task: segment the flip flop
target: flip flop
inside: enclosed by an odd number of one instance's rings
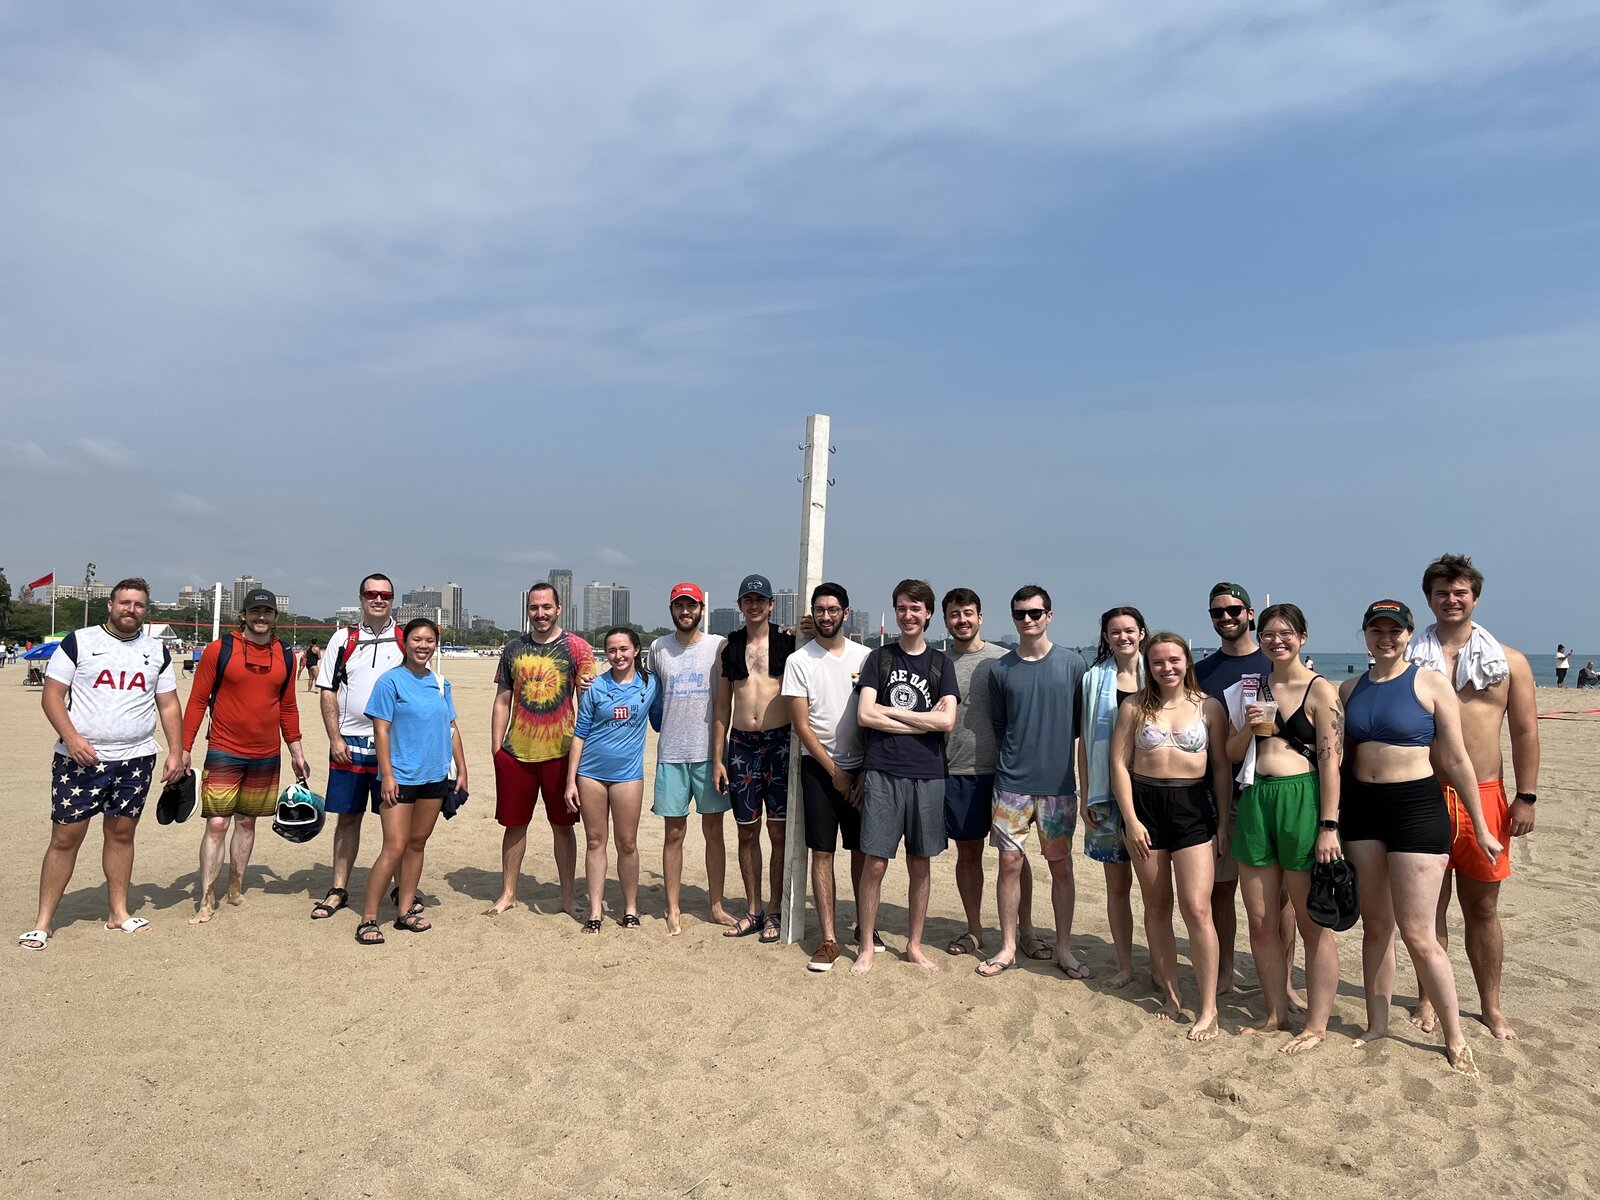
[[[989,959],[977,966],[974,973],[983,979],[992,979],[1018,966],[1016,961],[1001,962],[997,959]]]
[[[119,932],[129,934],[136,933],[150,926],[151,922],[147,919],[140,917],[130,917],[119,925],[105,927],[108,932]]]
[[[742,938],[758,932],[762,929],[766,916],[765,912],[754,914],[746,912],[739,919],[733,927],[724,931],[722,936],[726,938]]]
[[[18,940],[19,948],[36,952],[44,951],[48,947],[50,933],[44,930],[34,930],[21,934]],[[29,944],[36,941],[37,945]]]
[[[1094,971],[1084,962],[1075,967],[1068,966],[1057,960],[1056,966],[1059,971],[1070,979],[1082,981],[1094,978]]]
[[[764,916],[759,940],[760,944],[775,944],[781,939],[781,913],[771,912]]]
[[[982,949],[981,941],[977,936],[968,931],[952,939],[946,947],[946,955],[953,956],[977,955]]]
[[[1054,957],[1054,948],[1041,937],[1034,935],[1024,941],[1021,950],[1030,960],[1042,961]]]
[[[311,915],[311,919],[318,920],[329,918],[337,912],[348,906],[348,891],[343,888],[330,888],[324,899],[315,903]],[[329,898],[337,897],[338,903],[330,905]]]

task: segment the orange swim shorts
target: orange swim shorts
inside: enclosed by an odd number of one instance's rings
[[[1470,815],[1454,788],[1443,783],[1452,828],[1451,868],[1467,877],[1482,882],[1504,881],[1512,873],[1509,807],[1503,781],[1494,780],[1479,783],[1479,794],[1485,820],[1491,833],[1505,846],[1498,859],[1490,863],[1476,840]]]

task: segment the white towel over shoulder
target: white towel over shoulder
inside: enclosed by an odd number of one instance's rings
[[[1509,664],[1503,648],[1495,638],[1479,625],[1473,624],[1469,640],[1458,659],[1453,685],[1458,692],[1470,684],[1478,690],[1486,690],[1504,681],[1509,676]],[[1437,636],[1437,624],[1429,626],[1413,639],[1408,648],[1407,657],[1420,667],[1448,675],[1448,658]]]
[[[1244,684],[1242,680],[1225,689],[1222,700],[1232,729],[1241,731],[1246,725],[1245,711],[1247,706],[1244,697]],[[1241,789],[1252,785],[1255,777],[1256,744],[1253,737],[1246,750],[1244,757],[1235,776],[1235,780]]]

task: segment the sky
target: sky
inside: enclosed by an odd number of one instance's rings
[[[1101,610],[1125,603],[1207,645],[1206,592],[1224,578],[1306,609],[1313,653],[1356,649],[1363,606],[1389,594],[1421,606],[1420,571],[1439,552],[1470,553],[1488,578],[1478,618],[1503,639],[1531,651],[1600,646],[1594,479],[1600,467],[1600,12],[1587,0],[1319,0],[742,5],[311,3],[87,5],[0,6],[0,465],[0,562],[15,587],[42,573],[148,576],[156,597],[249,572],[317,615],[353,602],[360,575],[382,569],[403,588],[457,581],[472,612],[515,624],[521,588],[553,567],[632,586],[635,621],[664,625],[670,585],[692,578],[725,604],[747,571],[796,583],[806,416],[832,420],[825,568],[875,620],[901,576],[976,588],[998,633],[1014,588],[1035,581],[1052,592],[1057,641],[1090,642]]]

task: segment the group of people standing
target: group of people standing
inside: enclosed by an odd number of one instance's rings
[[[491,721],[503,884],[490,915],[515,906],[533,811],[543,798],[563,908],[592,936],[604,930],[603,889],[615,848],[623,930],[640,928],[638,845],[647,725],[660,731],[651,812],[664,821],[665,930],[680,933],[683,860],[690,807],[702,818],[709,913],[727,937],[780,941],[791,732],[799,740],[803,831],[821,937],[806,966],[827,972],[854,941],[853,975],[867,974],[885,948],[877,926],[885,870],[904,844],[909,885],[906,960],[939,971],[923,943],[933,858],[956,842],[955,877],[967,928],[943,948],[994,979],[1025,957],[1050,960],[1073,981],[1096,973],[1071,947],[1075,894],[1072,842],[1081,822],[1084,854],[1103,868],[1118,988],[1134,980],[1132,890],[1137,880],[1160,1017],[1181,1020],[1183,1001],[1173,924],[1174,902],[1188,930],[1195,995],[1189,1040],[1216,1037],[1218,993],[1233,990],[1236,894],[1242,894],[1265,1011],[1253,1032],[1284,1030],[1297,1010],[1305,1023],[1281,1048],[1295,1054],[1324,1040],[1340,971],[1333,936],[1307,915],[1312,864],[1348,856],[1359,871],[1368,1039],[1387,1033],[1397,928],[1414,960],[1422,993],[1416,1024],[1442,1027],[1451,1064],[1470,1071],[1443,930],[1454,877],[1485,1022],[1497,1037],[1514,1036],[1500,1006],[1499,884],[1510,872],[1507,841],[1532,829],[1539,758],[1528,661],[1471,621],[1484,581],[1468,558],[1446,555],[1428,566],[1422,588],[1436,619],[1420,636],[1404,603],[1380,600],[1361,619],[1372,667],[1336,688],[1307,665],[1305,615],[1292,603],[1256,611],[1241,584],[1216,584],[1206,604],[1220,650],[1196,664],[1183,637],[1149,629],[1137,607],[1106,610],[1093,663],[1050,640],[1053,606],[1047,589],[1027,584],[1010,598],[1015,650],[984,641],[982,600],[965,587],[936,598],[926,581],[905,579],[892,592],[898,640],[875,651],[844,637],[851,602],[843,586],[824,582],[810,596],[803,643],[771,622],[773,587],[758,573],[740,583],[742,627],[726,638],[704,632],[702,589],[681,582],[667,598],[674,629],[646,649],[628,627],[605,633],[603,674],[587,641],[564,631],[555,587],[536,583],[528,594],[528,629],[501,651]],[[305,780],[292,655],[275,636],[276,603],[265,589],[246,597],[240,629],[206,648],[182,714],[168,653],[142,631],[149,589],[135,578],[114,588],[107,624],[69,636],[50,663],[43,707],[57,733],[52,838],[41,876],[39,921],[18,943],[42,951],[90,817],[103,813],[111,928],[136,933],[149,923],[126,911],[134,831],[155,771],[157,720],[168,738],[161,780],[181,780],[205,714],[212,718],[199,792],[205,823],[195,924],[212,919],[224,840],[233,826],[227,899],[239,902],[258,818],[274,811],[282,739],[296,779]],[[393,582],[376,573],[360,581],[361,619],[322,649],[314,676],[330,746],[325,808],[334,819],[331,883],[310,916],[325,921],[346,906],[365,815],[379,814],[384,844],[368,876],[355,938],[365,946],[385,940],[377,918],[387,891],[399,931],[431,928],[416,895],[427,841],[449,796],[466,797],[467,769],[449,682],[429,670],[440,632],[430,620],[395,625]],[[1028,844],[1036,833],[1049,874],[1055,945],[1034,930]],[[982,919],[985,841],[997,848],[999,941],[991,953]],[[734,812],[745,909],[726,908],[723,815]],[[834,858],[847,850],[857,925],[847,939],[838,925]],[[1505,797],[1499,731],[1509,720],[1516,796]],[[1297,933],[1306,953],[1305,999],[1290,986]],[[925,634],[937,610],[952,638],[947,651],[931,647]],[[576,826],[585,833],[585,899],[576,897]]]

